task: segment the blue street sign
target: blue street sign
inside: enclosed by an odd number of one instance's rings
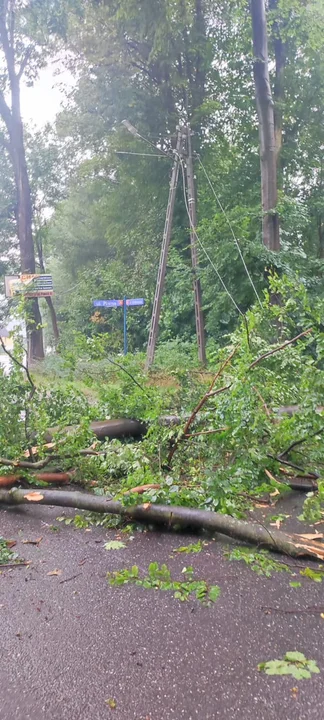
[[[123,301],[113,300],[97,300],[93,301],[93,307],[99,307],[116,308],[120,306],[120,303],[123,304]]]
[[[127,306],[141,306],[145,305],[145,299],[143,298],[138,298],[134,299],[127,299],[126,302]]]
[[[123,307],[123,315],[124,337],[124,355],[126,355],[128,350],[127,335],[127,307],[141,306],[145,305],[145,299],[141,298],[127,299],[125,295],[124,298],[120,300],[93,300],[93,306],[96,307],[114,308]]]

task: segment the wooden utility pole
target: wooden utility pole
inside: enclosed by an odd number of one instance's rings
[[[196,203],[190,126],[178,128],[176,141],[175,158],[171,177],[169,194],[158,273],[147,349],[146,370],[152,365],[154,358],[159,326],[162,298],[164,290],[167,260],[171,237],[173,216],[180,164],[186,159],[186,171],[188,207],[190,222],[191,255],[193,276],[196,329],[199,361],[204,365],[206,361],[205,338],[203,321],[200,279],[197,275],[198,265],[196,238]]]
[[[188,154],[186,166],[188,200],[190,220],[191,257],[192,263],[195,311],[196,333],[197,337],[199,362],[204,365],[206,361],[205,336],[202,308],[202,297],[200,279],[197,274],[198,270],[197,244],[196,229],[197,222],[196,211],[196,196],[193,165],[191,135],[190,125],[187,125],[187,144]]]
[[[182,153],[185,138],[184,129],[179,127],[177,131],[175,155],[174,163],[172,171],[167,209],[158,272],[149,335],[147,350],[147,356],[145,368],[148,369],[153,363],[158,333],[162,299],[164,289],[167,261],[167,257],[170,244],[172,229],[172,224],[180,163],[180,154]]]
[[[268,44],[265,0],[251,0],[251,9],[253,40],[254,64],[253,63],[256,100],[259,122],[261,173],[261,187],[263,216],[262,221],[262,227],[263,243],[269,250],[276,251],[280,250],[279,227],[279,219],[277,211],[277,154],[274,117],[274,105],[271,90],[269,75]]]

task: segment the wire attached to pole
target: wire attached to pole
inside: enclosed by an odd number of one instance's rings
[[[144,141],[144,142],[148,144],[156,150],[158,150],[162,155],[170,157],[168,153],[161,149],[147,138],[141,135],[135,127],[127,120],[123,120],[121,124],[135,137],[137,137]]]
[[[223,288],[238,312],[244,318],[245,318],[244,314],[238,305],[230,292],[227,287],[216,266],[212,260],[208,252],[201,241],[197,233],[195,228],[192,223],[188,205],[188,200],[186,194],[185,174],[183,165],[183,161],[181,157],[179,157],[182,174],[183,184],[183,190],[185,205],[190,224],[190,225],[198,243],[216,274]]]
[[[216,193],[206,169],[203,164],[199,155],[197,156],[198,160],[201,167],[204,173],[210,188],[220,209],[223,213],[229,227],[244,267],[246,273],[253,290],[260,305],[262,308],[262,303],[254,283],[247,266],[242,252],[238,241],[236,237],[234,232],[233,227],[227,214],[219,198]]]

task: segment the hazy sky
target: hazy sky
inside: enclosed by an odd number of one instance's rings
[[[58,65],[50,65],[41,71],[38,79],[35,83],[33,87],[29,88],[21,84],[21,104],[23,119],[26,122],[35,124],[38,129],[42,127],[48,122],[53,122],[57,113],[59,112],[65,99],[65,89],[69,90],[73,85],[73,77],[64,67],[58,76],[54,73]]]

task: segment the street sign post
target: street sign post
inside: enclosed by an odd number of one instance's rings
[[[124,343],[124,355],[127,355],[128,348],[127,329],[127,307],[137,307],[145,305],[145,298],[138,298],[128,299],[125,295],[124,298],[120,300],[93,300],[93,307],[112,308],[116,308],[123,307],[123,321]]]

